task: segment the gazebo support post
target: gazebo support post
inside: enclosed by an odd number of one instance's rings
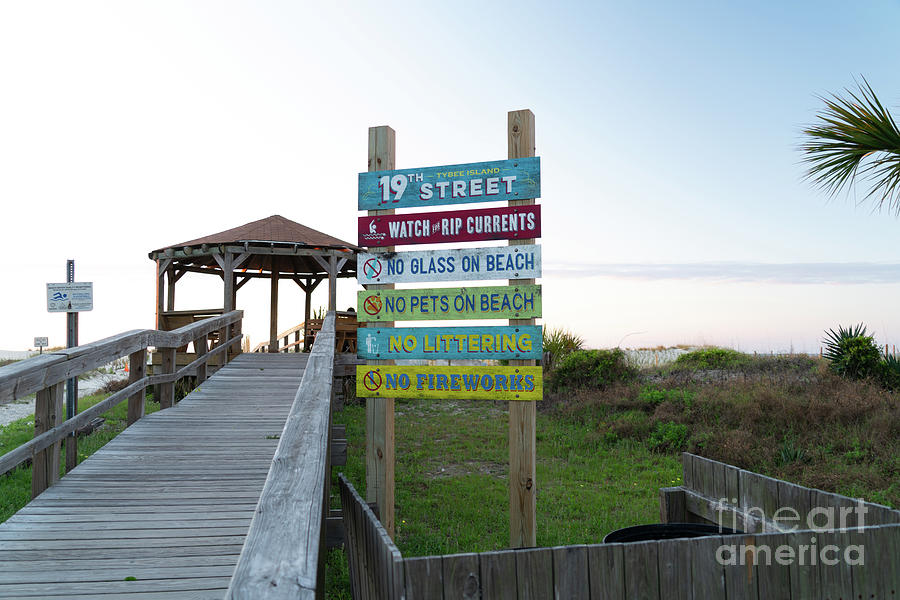
[[[310,350],[308,337],[309,333],[309,323],[311,316],[311,297],[314,287],[312,280],[307,280],[307,284],[305,288],[305,299],[304,322],[304,350]]]
[[[337,257],[334,253],[330,255],[328,264],[329,290],[329,311],[336,311],[336,294],[337,264]]]
[[[161,323],[160,315],[165,311],[165,291],[166,287],[165,276],[168,268],[172,261],[171,259],[157,259],[157,271],[156,282],[157,294],[156,319],[155,328],[159,330]]]
[[[307,351],[310,349],[309,344],[309,322],[311,318],[311,295],[314,290],[322,280],[321,278],[308,278],[304,281],[295,276],[294,280],[303,290],[305,294],[304,329],[303,333],[304,337],[304,350]]]
[[[179,278],[176,275],[175,266],[172,262],[166,270],[167,287],[166,294],[167,298],[166,303],[167,311],[175,311],[175,284]]]
[[[272,256],[271,260],[270,295],[270,322],[269,353],[278,353],[277,324],[278,298],[278,282],[279,284],[276,256]]]
[[[223,271],[224,291],[223,306],[224,314],[234,310],[234,301],[235,297],[234,290],[234,280],[233,271],[234,257],[233,253],[226,251],[220,265]],[[220,343],[224,345],[231,336],[231,326],[227,325],[220,330]],[[221,366],[224,366],[228,361],[228,356],[229,350],[226,348],[221,360]]]

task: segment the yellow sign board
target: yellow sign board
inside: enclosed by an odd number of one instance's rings
[[[542,366],[432,366],[358,365],[356,391],[358,397],[463,399],[523,401],[542,400]]]

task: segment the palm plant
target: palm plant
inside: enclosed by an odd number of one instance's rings
[[[880,209],[886,202],[889,209],[900,215],[900,130],[890,113],[882,105],[864,77],[857,93],[845,89],[847,96],[834,95],[830,98],[822,98],[826,105],[815,124],[802,129],[806,139],[800,146],[807,169],[805,176],[828,194],[834,196],[857,179],[869,181],[869,189],[863,200],[872,198]]]
[[[861,379],[879,374],[881,355],[873,336],[867,335],[866,328],[862,323],[845,328],[839,325],[837,333],[832,329],[828,330],[823,341],[825,346],[823,356],[829,363],[829,368],[839,375],[854,379]]]

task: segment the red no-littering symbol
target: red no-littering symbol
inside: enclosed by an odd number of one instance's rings
[[[376,258],[369,258],[364,264],[364,272],[366,276],[371,279],[377,278],[380,274],[382,270],[382,264],[380,260]]]
[[[381,388],[382,382],[382,378],[380,374],[376,371],[368,371],[365,376],[363,382],[367,390],[372,392],[376,391]]]
[[[381,312],[382,306],[382,299],[378,296],[373,295],[367,297],[364,302],[364,309],[367,314],[372,315],[376,315]]]

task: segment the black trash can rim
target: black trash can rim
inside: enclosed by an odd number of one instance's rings
[[[639,525],[624,528],[611,532],[604,537],[603,543],[624,543],[670,539],[703,537],[717,535],[730,535],[743,533],[742,531],[713,524],[683,523],[658,523],[656,524]]]

